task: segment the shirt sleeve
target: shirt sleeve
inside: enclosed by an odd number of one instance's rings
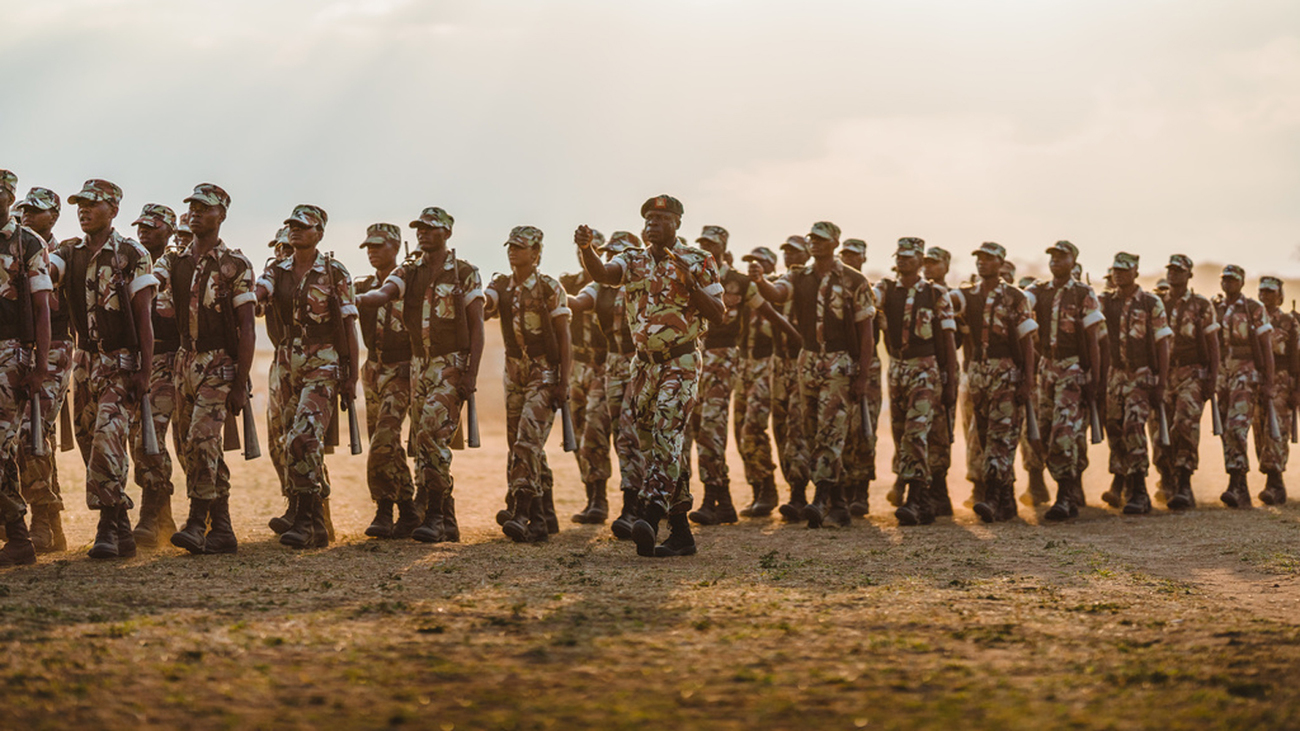
[[[340,304],[340,312],[343,318],[354,318],[360,315],[357,307],[354,283],[350,275],[344,266],[335,259],[333,265],[337,268],[340,275],[337,279],[335,295],[338,299]]]
[[[956,331],[956,323],[951,300],[946,289],[940,285],[935,285],[933,295],[935,303],[935,309],[940,327],[944,330]]]
[[[1203,332],[1207,335],[1217,332],[1220,328],[1216,309],[1213,306],[1208,300],[1203,300],[1204,303],[1199,325]]]
[[[861,322],[875,318],[877,314],[873,292],[870,282],[864,279],[862,286],[857,287],[852,296],[852,302],[855,322]]]
[[[548,301],[549,313],[552,318],[571,315],[571,311],[567,305],[567,294],[563,287],[557,280],[550,279],[546,282],[550,289]]]
[[[1152,320],[1150,325],[1154,330],[1154,336],[1157,341],[1173,336],[1173,331],[1169,325],[1165,309],[1163,303],[1160,298],[1150,294],[1154,301],[1151,311],[1151,316]]]
[[[1252,318],[1252,327],[1256,335],[1262,335],[1274,329],[1271,323],[1265,307],[1259,304],[1255,309],[1255,314]]]
[[[26,264],[29,274],[29,289],[31,293],[53,290],[53,283],[49,271],[49,257],[43,245],[40,244],[39,238],[33,234],[31,238],[35,239],[28,255]]]
[[[397,266],[379,286],[381,288],[392,282],[398,290],[398,295],[397,299],[402,299],[405,294],[405,278],[406,274],[403,266]]]
[[[620,285],[624,283],[626,279],[626,274],[630,267],[630,260],[627,252],[616,254],[609,263],[618,265],[620,269],[619,279],[614,285]]]
[[[472,266],[462,262],[462,270],[464,273],[462,285],[465,292],[464,299],[464,305],[467,307],[476,300],[481,300],[485,299],[484,290],[482,283],[481,274],[477,267]]]
[[[158,281],[152,274],[153,265],[150,256],[141,246],[140,250],[141,254],[137,257],[128,274],[130,281],[128,288],[128,293],[132,298],[139,292],[147,288],[157,286]]]
[[[273,295],[275,290],[275,283],[274,268],[278,265],[278,261],[273,261],[266,266],[261,276],[256,280],[255,284],[264,288],[269,296]]]
[[[254,288],[253,271],[251,262],[241,254],[235,254],[234,258],[237,263],[237,271],[230,282],[233,307],[238,308],[246,304],[254,304],[256,300],[256,294]]]
[[[1032,312],[1029,306],[1029,302],[1028,297],[1023,297],[1016,298],[1016,302],[1012,316],[1012,321],[1015,326],[1015,330],[1017,338],[1023,338],[1037,331],[1039,327],[1038,323],[1033,319]]]
[[[1082,323],[1085,329],[1091,327],[1104,321],[1104,316],[1101,310],[1100,303],[1093,289],[1085,285],[1084,296],[1081,306]]]

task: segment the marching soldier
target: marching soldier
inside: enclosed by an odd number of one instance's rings
[[[154,265],[153,273],[159,284],[154,299],[152,316],[154,351],[149,389],[145,397],[149,399],[154,429],[157,437],[158,451],[154,456],[146,453],[142,428],[138,422],[132,426],[132,457],[135,482],[142,488],[139,518],[133,533],[138,546],[156,547],[160,537],[169,538],[176,530],[171,503],[174,488],[172,480],[173,465],[165,439],[177,407],[175,360],[180,341],[170,282],[163,278],[173,267],[180,250],[169,246],[176,228],[176,215],[169,206],[151,203],[145,205],[140,215],[134,222],[139,242],[149,254]]]
[[[573,361],[569,395],[577,445],[576,455],[581,479],[585,487],[587,502],[583,510],[572,516],[573,522],[584,524],[603,524],[608,516],[607,485],[611,472],[609,448],[611,424],[605,389],[605,364],[607,356],[607,340],[595,317],[590,312],[594,299],[582,310],[574,309],[574,298],[594,283],[584,270],[573,274],[562,275],[559,279],[569,297],[569,306],[572,311],[570,329]],[[593,244],[599,251],[605,248],[605,237],[598,231],[593,231]]]
[[[804,424],[799,382],[798,360],[801,347],[799,342],[775,332],[774,336],[772,425],[779,467],[790,490],[790,499],[778,508],[785,522],[797,522],[802,520],[803,509],[807,505],[806,488],[810,478],[810,461],[808,441],[804,433]],[[811,255],[805,237],[797,235],[788,237],[781,247],[784,265],[787,272],[797,272],[805,266]],[[790,299],[779,305],[782,315],[789,321],[793,319],[794,301]]]
[[[676,237],[683,212],[682,203],[671,196],[661,195],[648,200],[641,206],[647,249],[628,249],[606,264],[591,247],[591,230],[583,225],[574,233],[584,267],[599,284],[624,285],[637,353],[627,394],[633,403],[625,405],[625,418],[635,425],[642,464],[640,494],[642,513],[631,532],[639,556],[658,557],[694,555],[696,547],[687,516],[691,505],[688,456],[684,448],[687,419],[695,407],[701,364],[696,342],[703,333],[705,318],[711,323],[722,323],[726,308],[721,299],[723,288],[713,260],[706,252],[681,244]],[[667,516],[671,535],[656,547],[659,524]]]
[[[1208,299],[1191,291],[1188,286],[1194,263],[1186,255],[1176,254],[1171,256],[1165,271],[1170,290],[1162,299],[1173,335],[1169,359],[1169,386],[1165,397],[1170,443],[1166,448],[1157,441],[1153,446],[1153,461],[1158,469],[1168,508],[1175,510],[1196,507],[1189,480],[1199,465],[1200,428],[1204,406],[1218,380],[1220,363],[1219,326],[1213,306]]]
[[[876,453],[879,416],[883,400],[882,367],[875,343],[872,343],[873,357],[868,373],[867,400],[872,431],[869,437],[863,434],[859,403],[856,399],[849,405],[848,424],[849,431],[846,441],[846,451],[844,461],[845,498],[852,516],[863,517],[869,513],[869,486],[876,478]],[[838,253],[840,260],[855,271],[861,272],[867,257],[867,243],[861,239],[845,239]],[[875,339],[879,340],[881,329],[879,310],[873,332]],[[896,498],[896,503],[901,505],[901,498]]]
[[[929,450],[930,435],[939,428],[947,425],[934,420],[935,413],[956,403],[956,357],[953,333],[956,328],[951,301],[945,289],[921,278],[925,244],[921,238],[906,237],[899,240],[895,258],[898,280],[882,279],[877,286],[879,309],[882,313],[884,339],[890,356],[889,371],[890,419],[895,448],[894,471],[899,481],[906,486],[906,499],[894,513],[900,525],[931,524],[935,518]]]
[[[1258,497],[1265,505],[1283,505],[1287,498],[1283,475],[1286,469],[1292,428],[1291,419],[1282,417],[1294,411],[1300,403],[1300,391],[1296,387],[1295,378],[1300,372],[1300,326],[1295,317],[1282,311],[1283,285],[1279,278],[1271,276],[1261,277],[1259,288],[1260,299],[1274,328],[1272,339],[1275,373],[1271,412],[1263,394],[1257,408],[1254,423],[1256,455],[1260,463],[1260,471],[1267,476],[1266,485]],[[1276,423],[1278,432],[1275,438],[1270,422]]]
[[[486,315],[499,317],[507,352],[505,377],[509,450],[507,477],[512,516],[502,525],[503,532],[515,542],[543,542],[551,532],[545,504],[550,502],[553,483],[544,448],[555,418],[555,413],[566,400],[572,360],[567,299],[560,282],[539,271],[543,232],[532,226],[516,226],[506,241],[512,271],[510,275],[497,275],[487,288]]]
[[[366,307],[381,307],[394,299],[402,302],[403,326],[409,337],[413,356],[412,435],[415,468],[416,495],[425,498],[423,522],[412,533],[410,538],[423,543],[459,542],[460,532],[454,508],[451,441],[460,423],[461,408],[475,392],[484,339],[484,295],[479,270],[446,247],[455,226],[453,217],[440,207],[427,207],[410,225],[416,232],[420,255],[393,270],[379,289],[365,293],[359,298]]]
[[[936,517],[949,517],[954,515],[947,480],[947,474],[951,466],[954,428],[956,413],[955,403],[945,403],[942,398],[934,402],[935,410],[933,416],[934,427],[930,431],[928,445],[928,461],[931,481],[929,494]],[[961,299],[947,286],[946,279],[950,267],[951,254],[943,248],[932,246],[926,250],[923,265],[924,275],[927,280],[946,291],[954,317],[961,315],[956,309]],[[945,388],[951,383],[955,392],[959,390],[960,375],[955,363],[951,370],[940,371],[940,377],[949,379],[943,383]],[[953,330],[954,348],[961,349],[960,332]]]
[[[64,509],[56,466],[56,426],[64,409],[70,380],[74,345],[67,307],[60,302],[56,292],[50,291],[47,296],[50,321],[50,337],[46,375],[39,388],[42,425],[45,442],[44,455],[33,454],[29,423],[24,420],[22,436],[19,443],[19,476],[23,498],[32,509],[30,536],[37,553],[65,551],[67,547],[59,513]],[[58,194],[46,188],[34,187],[17,207],[22,219],[22,224],[38,235],[50,252],[57,249],[59,243],[51,231],[60,216],[61,203]]]
[[[74,356],[74,406],[77,440],[87,467],[86,483],[88,509],[99,511],[100,517],[90,557],[99,559],[135,556],[136,548],[128,511],[132,504],[125,492],[129,463],[130,429],[150,383],[153,357],[152,302],[156,285],[148,252],[134,240],[121,236],[113,227],[123,192],[110,181],[91,179],[68,202],[78,205],[78,219],[85,237],[66,240],[49,259],[58,279],[61,303],[67,303],[77,336],[77,350]]]
[[[985,523],[1009,520],[1017,516],[1014,488],[1014,461],[1025,407],[1033,404],[1033,387],[1035,380],[1035,360],[1033,334],[1037,329],[1026,296],[1001,276],[1007,262],[1005,248],[994,242],[984,242],[974,253],[980,282],[963,285],[960,289],[965,330],[964,348],[969,348],[967,370],[973,420],[971,438],[979,447],[975,473],[984,487],[983,499],[974,505],[974,510]]]
[[[739,512],[743,517],[768,517],[779,503],[774,476],[775,466],[772,457],[772,442],[768,427],[772,412],[773,361],[775,337],[773,323],[749,311],[740,348],[741,366],[733,405],[735,434],[747,481],[752,487],[752,502]],[[774,274],[777,260],[776,254],[768,247],[761,246],[742,257],[742,263],[757,262],[769,278]]]
[[[226,218],[230,202],[229,194],[216,184],[202,183],[183,201],[188,204],[188,224],[194,237],[187,249],[155,266],[155,274],[170,292],[176,318],[180,347],[175,359],[176,407],[176,429],[183,452],[180,462],[185,471],[190,512],[183,528],[171,536],[171,544],[195,554],[234,554],[238,546],[229,511],[230,473],[223,456],[223,430],[229,414],[232,418],[249,406],[249,375],[255,346],[253,325],[256,298],[252,263],[239,251],[228,247],[220,236],[220,228]]]
[[[25,516],[27,510],[18,478],[19,438],[32,395],[39,395],[46,379],[50,336],[48,294],[53,288],[48,268],[45,244],[39,236],[10,215],[16,198],[17,176],[8,170],[0,170],[0,245],[0,267],[4,270],[0,288],[0,461],[0,518],[5,530],[5,544],[0,550],[0,568],[36,563],[36,550],[29,533]]]
[[[1149,468],[1146,427],[1153,405],[1163,403],[1168,381],[1168,341],[1173,334],[1168,326],[1164,305],[1154,294],[1144,292],[1136,282],[1139,259],[1137,255],[1121,252],[1115,256],[1112,268],[1115,291],[1102,294],[1101,303],[1109,339],[1110,363],[1106,397],[1106,431],[1110,452],[1110,470],[1118,482],[1102,498],[1113,507],[1122,507],[1125,514],[1150,513],[1151,505],[1146,486],[1146,475]]]
[[[280,535],[280,543],[292,548],[325,547],[330,540],[326,525],[324,502],[331,494],[324,463],[326,431],[334,417],[335,400],[342,394],[347,401],[355,393],[359,370],[358,338],[354,323],[358,315],[351,277],[341,263],[317,250],[329,217],[318,205],[297,205],[285,223],[289,228],[289,241],[294,250],[293,257],[269,265],[256,282],[256,294],[285,337],[276,347],[273,392],[281,399],[282,429],[277,433],[268,428],[268,440],[280,439],[285,461],[284,474],[290,486],[291,527]]]
[[[1018,497],[1021,503],[1030,507],[1036,507],[1047,503],[1052,500],[1045,483],[1044,474],[1046,467],[1044,456],[1035,445],[1030,444],[1028,432],[1022,430],[1020,447],[1022,464],[1028,477],[1027,489]],[[1033,276],[1021,277],[1017,285],[1023,292],[1029,293],[1029,288],[1037,282]],[[1029,295],[1030,305],[1032,311],[1035,305],[1033,296]],[[1039,335],[1044,332],[1040,328]],[[1039,376],[1043,375],[1040,369]]]
[[[402,244],[399,227],[390,223],[376,223],[368,227],[366,237],[362,244],[376,273],[356,279],[355,287],[358,297],[360,329],[367,353],[361,376],[366,404],[366,423],[370,446],[367,456],[367,481],[371,497],[377,504],[375,517],[364,533],[369,537],[402,539],[409,538],[422,521],[402,437],[402,425],[410,411],[412,391],[412,343],[405,327],[402,299],[396,298],[377,308],[367,307],[364,293],[379,289],[396,268]],[[398,519],[393,521],[393,507],[398,509]]]
[[[1077,246],[1063,239],[1047,249],[1052,280],[1034,282],[1026,289],[1038,328],[1038,421],[1043,432],[1039,459],[1057,483],[1056,500],[1044,515],[1047,520],[1064,520],[1077,515],[1082,491],[1082,473],[1086,464],[1088,415],[1090,409],[1098,409],[1101,359],[1098,343],[1098,330],[1104,317],[1092,288],[1072,276],[1078,253]],[[1036,451],[1040,445],[1030,445],[1029,449]]]
[[[292,526],[294,501],[285,469],[286,463],[282,440],[270,436],[284,433],[284,420],[281,406],[286,400],[278,391],[279,379],[277,362],[273,357],[268,373],[268,394],[266,420],[268,437],[267,448],[271,463],[278,478],[282,495],[286,501],[286,512],[269,520],[268,525],[276,535],[282,534]],[[274,253],[264,264],[265,268],[292,258],[294,250],[288,239],[289,226],[282,226],[268,245]],[[258,313],[263,316],[268,338],[273,348],[277,348],[284,339],[284,325],[265,304],[258,303]],[[187,246],[194,236],[188,230],[188,214],[182,214],[177,236],[183,246]],[[182,237],[182,230],[187,233]]]
[[[761,267],[751,263],[749,274],[767,300],[779,303],[794,299],[794,320],[804,345],[798,362],[804,424],[812,460],[811,475],[815,488],[814,500],[803,508],[803,517],[811,528],[819,528],[829,519],[834,526],[847,527],[851,520],[845,497],[845,467],[842,459],[847,449],[849,402],[867,394],[873,356],[873,323],[876,313],[869,282],[864,276],[835,259],[841,229],[831,222],[816,222],[807,236],[814,260],[812,266],[789,272],[772,283],[763,276]]]
[[[1223,425],[1222,436],[1225,468],[1229,475],[1229,485],[1219,498],[1228,508],[1252,507],[1247,482],[1249,463],[1247,448],[1248,432],[1255,418],[1256,406],[1275,398],[1273,328],[1264,305],[1243,295],[1244,271],[1240,266],[1230,264],[1224,267],[1221,279],[1222,294],[1216,297],[1214,302],[1221,327],[1220,333],[1223,362],[1217,387]]]

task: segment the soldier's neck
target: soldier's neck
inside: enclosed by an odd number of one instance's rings
[[[516,283],[522,283],[528,280],[536,270],[536,266],[526,265],[513,268],[512,273]]]
[[[981,292],[988,293],[996,289],[1002,282],[1000,275],[994,275],[992,276],[982,277],[980,287]]]
[[[1059,287],[1067,285],[1071,280],[1071,276],[1068,274],[1060,276],[1055,276],[1054,274],[1053,280],[1054,284]]]
[[[1185,296],[1188,290],[1187,285],[1179,286],[1175,286],[1171,285],[1169,292],[1170,298],[1175,300],[1180,299]]]
[[[50,227],[43,229],[32,229],[41,239],[44,242],[49,242],[53,240],[52,233],[52,224]]]
[[[200,236],[196,236],[192,244],[194,252],[199,256],[203,256],[216,247],[220,240],[219,232],[214,231]]]
[[[293,256],[295,269],[303,269],[310,268],[314,263],[318,254],[317,248],[313,246],[308,248],[298,249],[294,249]]]
[[[88,247],[92,252],[96,252],[104,246],[110,238],[113,228],[110,226],[99,231],[87,234],[86,239],[86,243]]]
[[[913,286],[919,282],[921,278],[919,273],[904,274],[900,273],[898,277],[898,282],[901,286],[908,287]]]
[[[822,257],[813,257],[813,268],[819,275],[823,275],[829,272],[834,268],[835,262],[834,256],[829,256]]]
[[[1118,287],[1118,290],[1121,295],[1126,298],[1132,295],[1138,287],[1135,281],[1134,283],[1127,285]]]
[[[1225,293],[1225,301],[1229,303],[1235,302],[1243,296],[1241,292],[1238,292],[1234,294],[1229,294]]]
[[[395,269],[395,265],[396,264],[381,268],[376,268],[376,281],[382,284]]]

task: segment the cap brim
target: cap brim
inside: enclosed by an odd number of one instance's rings
[[[25,200],[19,202],[13,207],[16,209],[29,208],[33,208],[44,211],[45,210],[51,210],[55,207],[53,205],[47,206],[35,201],[25,199]]]
[[[160,220],[150,217],[142,217],[132,222],[132,226],[144,225],[149,226],[154,228],[158,228],[162,226],[162,222]]]

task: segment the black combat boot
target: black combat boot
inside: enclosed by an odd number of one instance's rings
[[[280,535],[280,543],[292,548],[301,549],[313,546],[317,540],[315,533],[315,524],[313,518],[316,504],[320,499],[317,495],[306,493],[294,495],[290,502],[294,508],[293,516],[290,528]]]
[[[954,515],[952,502],[947,485],[946,472],[935,472],[932,476],[930,486],[930,498],[936,517],[950,517]]]
[[[1259,494],[1259,498],[1262,503],[1266,505],[1283,505],[1286,501],[1286,489],[1281,472],[1272,470],[1266,473],[1266,486]]]
[[[903,503],[905,497],[904,493],[907,488],[900,478],[896,478],[895,482],[889,492],[887,493],[886,498],[890,505],[896,507],[900,507]]]
[[[790,498],[787,503],[780,505],[779,511],[785,522],[798,522],[803,519],[803,511],[807,504],[806,493],[806,483],[790,486]]]
[[[847,498],[844,483],[833,483],[830,489],[826,520],[833,526],[842,528],[849,527],[852,522],[852,517],[849,511]]]
[[[1119,475],[1113,475],[1110,488],[1102,494],[1102,500],[1109,506],[1113,508],[1121,508],[1125,503],[1125,495],[1126,477]]]
[[[848,509],[852,517],[866,517],[869,513],[869,497],[870,481],[857,481],[854,486],[852,498],[849,502]]]
[[[674,557],[695,555],[697,551],[696,545],[686,515],[678,513],[668,516],[670,535],[665,541],[654,549],[654,557]]]
[[[499,510],[496,514],[495,519],[498,525],[504,527],[505,523],[513,519],[516,513],[516,501],[515,496],[508,491],[505,500],[506,506],[503,510]]]
[[[398,516],[393,526],[392,538],[400,540],[410,538],[414,530],[421,525],[421,517],[413,500],[407,500],[397,501]]]
[[[900,526],[928,525],[933,523],[935,519],[934,513],[926,482],[918,479],[907,482],[907,494],[904,504],[895,510],[895,516]]]
[[[1002,491],[998,504],[999,509],[995,519],[1001,522],[1012,520],[1018,517],[1018,506],[1014,491],[1014,483],[1009,479],[999,483]]]
[[[327,547],[334,539],[334,534],[330,512],[330,498],[317,495],[312,505],[310,514],[313,533],[313,539],[309,547],[320,548]]]
[[[5,545],[0,550],[0,568],[24,565],[31,565],[36,563],[36,550],[31,539],[24,517],[21,516],[4,524],[5,532]]]
[[[654,557],[658,530],[660,522],[664,516],[664,509],[657,503],[652,502],[645,506],[642,517],[635,521],[632,531],[632,539],[636,546],[637,555],[645,557]]]
[[[802,513],[802,518],[807,521],[808,528],[813,529],[820,528],[826,519],[830,500],[831,483],[822,482],[815,484],[814,497],[813,501],[804,507]]]
[[[442,501],[443,527],[443,536],[445,542],[459,543],[460,539],[460,533],[455,510],[455,501],[453,496],[448,492],[445,493]]]
[[[1058,482],[1055,503],[1044,513],[1044,519],[1051,521],[1063,521],[1077,515],[1077,508],[1073,503],[1074,484],[1072,478],[1060,478]]]
[[[591,508],[593,500],[593,485],[590,483],[584,483],[584,485],[587,501],[583,509],[571,516],[571,521],[575,523],[584,524],[586,513]]]
[[[717,520],[718,524],[733,524],[738,522],[738,515],[733,503],[729,488],[726,484],[718,486],[715,490],[715,497],[716,501],[714,514]]]
[[[994,523],[1001,511],[1001,491],[1000,484],[992,481],[983,481],[984,492],[983,498],[974,504],[973,509],[984,523]]]
[[[1028,472],[1028,489],[1020,496],[1020,501],[1027,506],[1036,507],[1047,503],[1051,500],[1049,492],[1045,482],[1043,470],[1033,470]]]
[[[193,554],[203,554],[205,550],[207,520],[212,500],[191,499],[189,515],[184,526],[170,537],[171,544],[184,549]]]
[[[689,512],[689,520],[700,525],[715,525],[719,522],[716,508],[717,500],[717,492],[716,487],[705,484],[704,493],[699,509]]]
[[[763,482],[760,489],[759,500],[753,507],[752,517],[761,518],[769,517],[780,503],[774,475],[769,475]]]
[[[1221,501],[1230,508],[1246,508],[1251,507],[1250,497],[1247,486],[1246,475],[1244,471],[1234,471],[1229,473],[1229,483],[1227,488],[1221,496]]]
[[[532,513],[532,506],[534,502],[540,503],[541,498],[520,491],[514,498],[514,513],[511,517],[502,527],[503,533],[513,541],[519,543],[529,542],[531,538],[529,527],[530,514]]]
[[[99,508],[100,515],[93,544],[88,553],[89,557],[99,559],[114,558],[118,557],[117,531],[116,527],[117,513],[117,507]]]
[[[117,507],[117,524],[116,522],[118,549],[118,558],[130,558],[136,556],[137,548],[133,533],[129,511],[133,506],[129,499],[124,497]]]
[[[1129,489],[1129,499],[1123,508],[1123,513],[1127,515],[1140,515],[1150,513],[1152,507],[1146,484],[1146,475],[1138,473],[1130,475],[1127,480]]]
[[[738,514],[742,517],[754,517],[753,512],[754,507],[759,504],[760,494],[762,487],[762,482],[757,483],[750,483],[752,494],[752,498],[751,503],[740,510]]]
[[[393,537],[393,515],[394,501],[380,498],[377,502],[377,508],[375,516],[371,523],[366,529],[364,534],[369,537],[387,539]]]
[[[548,488],[543,493],[540,506],[544,520],[544,524],[548,535],[559,533],[559,524],[554,505],[553,498],[553,489]]]
[[[290,493],[286,498],[286,512],[282,515],[271,518],[268,524],[270,528],[275,534],[279,535],[284,533],[292,527],[294,516],[297,510],[296,505],[299,498],[296,493]]]
[[[204,554],[237,554],[238,545],[229,510],[229,496],[214,499],[209,507],[210,529],[204,540]]]
[[[427,503],[423,522],[411,532],[410,536],[413,540],[424,543],[435,543],[442,542],[445,538],[443,508],[444,502],[442,494],[430,492],[426,493]]]
[[[59,507],[54,504],[45,504],[32,507],[32,517],[29,535],[37,553],[45,553],[68,550],[62,527]]]
[[[547,491],[541,501],[534,499],[530,507],[528,528],[529,534],[529,542],[538,543],[549,541],[549,535],[553,533],[551,529],[554,513],[547,514],[545,495],[549,495],[551,491]]]
[[[588,499],[587,507],[581,512],[573,516],[573,521],[582,524],[603,524],[608,518],[609,507],[607,497],[607,483],[603,480],[598,480],[586,484]]]
[[[976,480],[971,480],[972,487],[971,496],[963,503],[968,507],[972,508],[980,502],[984,502],[987,496],[987,488],[984,480]]]
[[[635,491],[628,489],[622,489],[622,506],[619,517],[611,523],[611,533],[620,540],[628,540],[632,538],[632,530],[638,513],[637,504],[638,500]]]
[[[1170,479],[1174,480],[1175,489],[1167,502],[1167,509],[1172,510],[1183,510],[1195,507],[1194,499],[1190,487],[1190,471],[1182,470],[1172,470]]]

